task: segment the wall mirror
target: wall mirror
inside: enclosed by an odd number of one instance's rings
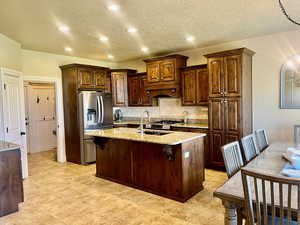
[[[280,104],[280,108],[285,109],[300,109],[300,56],[295,56],[291,58],[286,62],[286,63],[282,65],[281,72],[281,83],[280,85],[281,89]]]

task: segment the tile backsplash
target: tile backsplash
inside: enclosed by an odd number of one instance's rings
[[[140,117],[142,113],[146,110],[148,110],[150,114],[151,118],[159,118],[163,119],[164,118],[183,119],[183,112],[186,111],[188,112],[188,119],[197,120],[201,120],[203,121],[208,120],[208,107],[204,106],[182,106],[181,103],[181,99],[179,98],[159,98],[158,106],[152,107],[115,107],[114,110],[117,109],[121,109],[122,112],[124,117]]]

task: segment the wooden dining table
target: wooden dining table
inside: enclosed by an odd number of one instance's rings
[[[241,175],[240,171],[233,176],[225,182],[222,186],[215,190],[214,196],[221,199],[222,203],[225,208],[224,223],[226,225],[234,225],[241,224],[242,216],[243,209],[245,208],[245,200]],[[282,156],[282,153],[286,152],[286,148],[295,146],[291,143],[281,143],[277,142],[272,144],[260,154],[246,165],[245,167],[255,171],[256,172],[269,175],[281,177],[286,177],[280,174],[281,171],[287,162]],[[291,205],[296,205],[296,199],[295,202]],[[276,192],[275,195],[276,198]]]

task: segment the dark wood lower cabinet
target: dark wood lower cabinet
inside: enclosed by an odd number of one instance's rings
[[[18,212],[18,203],[19,203],[24,201],[23,188],[22,172],[21,163],[21,156],[20,149],[16,149],[14,150],[4,151],[0,151],[0,216],[4,216],[14,212]]]
[[[96,176],[133,187],[169,198],[179,201],[184,202],[195,194],[203,189],[204,171],[204,138],[202,137],[185,143],[172,146],[126,140],[95,137],[95,142],[97,147]]]
[[[221,132],[211,132],[210,135],[210,144],[211,142],[209,158],[208,160],[209,162],[207,166],[210,168],[224,168],[223,156],[222,155],[221,148],[224,144],[224,134]]]

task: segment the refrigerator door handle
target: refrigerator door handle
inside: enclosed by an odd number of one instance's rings
[[[100,100],[101,104],[101,123],[105,122],[104,121],[104,109],[103,96],[100,96],[101,102]]]
[[[100,99],[98,95],[97,98],[97,105],[98,117],[97,122],[100,123],[101,121],[102,116],[102,112],[100,106]]]

